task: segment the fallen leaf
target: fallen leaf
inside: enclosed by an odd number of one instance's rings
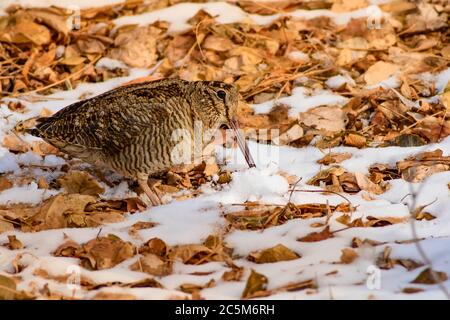
[[[325,165],[336,164],[334,163],[339,163],[346,160],[351,158],[353,154],[349,153],[329,153],[322,158],[318,160],[317,159],[317,163]]]
[[[136,252],[133,245],[129,242],[126,242],[113,235],[109,235],[106,237],[101,237],[93,239],[82,245],[82,248],[78,256],[81,260],[82,266],[88,269],[98,270],[110,268],[134,256]]]
[[[333,237],[333,233],[329,231],[329,225],[322,230],[323,231],[317,232],[313,232],[303,237],[297,239],[297,241],[304,242],[316,242],[325,240]]]
[[[272,138],[272,142],[276,145],[284,145],[288,144],[293,141],[300,139],[303,135],[303,129],[297,124],[296,124],[290,128],[286,131],[282,133],[278,136]]]
[[[355,147],[359,148],[363,148],[365,147],[367,142],[365,137],[359,134],[354,133],[350,133],[346,135],[345,136],[344,141],[346,145]]]
[[[65,190],[70,194],[78,194],[95,196],[104,193],[104,188],[97,182],[95,178],[86,172],[74,170],[59,178],[58,181]]]
[[[251,270],[251,274],[249,276],[247,280],[246,285],[241,297],[244,299],[252,298],[252,297],[256,296],[260,293],[265,291],[267,286],[268,281],[267,277],[261,274],[260,274],[253,270]]]
[[[318,130],[322,129],[331,132],[338,132],[344,130],[347,117],[346,113],[340,107],[334,106],[324,106],[310,109],[306,112],[301,112],[299,115],[299,122],[304,124],[304,125]]]
[[[21,241],[17,239],[15,235],[8,235],[8,242],[6,245],[7,248],[11,250],[18,250],[23,248],[23,245]]]
[[[387,79],[394,74],[399,70],[399,68],[396,64],[388,63],[383,61],[379,61],[374,64],[368,68],[368,69],[364,75],[364,79],[367,85],[374,85],[379,83]]]
[[[270,263],[282,261],[287,261],[297,259],[301,257],[298,254],[281,244],[274,246],[274,247],[250,254],[248,259],[256,263]]]
[[[426,268],[421,272],[420,273],[411,283],[420,284],[425,284],[430,285],[435,284],[446,281],[448,278],[447,274],[445,272],[435,271],[430,268]]]
[[[384,191],[381,186],[372,182],[368,177],[363,174],[359,172],[355,172],[354,175],[359,188],[362,190],[378,195],[383,193]]]
[[[13,187],[13,183],[6,177],[4,176],[0,176],[0,192],[1,192],[5,190],[9,189]]]
[[[116,47],[111,50],[110,57],[114,59],[120,60],[132,67],[147,68],[155,64],[157,57],[156,52],[157,38],[153,28],[150,26],[141,26],[121,33],[115,38],[114,43]]]
[[[13,300],[17,291],[16,288],[16,284],[14,280],[8,277],[1,275],[0,276],[0,300]]]
[[[56,256],[61,257],[77,257],[80,250],[81,250],[81,246],[77,243],[71,239],[67,239],[64,243],[59,246],[58,247],[53,254]]]
[[[151,253],[146,253],[138,257],[138,261],[131,265],[130,269],[134,271],[139,271],[147,273],[156,276],[163,276],[168,275],[172,273],[172,265],[169,261],[165,261],[158,255]]]
[[[222,276],[221,279],[225,281],[240,281],[243,275],[244,269],[243,267],[234,267],[229,271],[225,271]]]
[[[407,287],[406,287],[401,291],[404,293],[408,294],[412,294],[422,292],[425,290],[421,288]]]
[[[97,293],[91,298],[94,300],[137,300],[137,297],[131,294],[127,293],[123,293],[111,292],[104,291]]]
[[[2,142],[2,146],[8,149],[13,152],[17,152],[22,153],[29,151],[31,147],[28,143],[17,137],[17,135],[13,134],[8,134],[10,135],[5,135]]]
[[[357,252],[354,250],[349,248],[345,248],[341,250],[341,254],[340,259],[341,263],[345,264],[349,264],[353,262],[358,256]]]
[[[140,247],[139,252],[142,253],[149,253],[154,254],[160,257],[165,257],[168,253],[169,250],[168,247],[164,241],[158,238],[153,238],[149,240],[144,244],[144,245]]]

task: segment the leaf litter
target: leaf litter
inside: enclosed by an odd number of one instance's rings
[[[343,203],[319,203],[317,199],[297,204],[291,192],[287,205],[273,205],[263,200],[240,203],[238,211],[225,209],[223,230],[201,237],[201,241],[173,242],[153,235],[165,224],[140,216],[117,233],[79,241],[66,237],[53,252],[57,259],[76,258],[84,270],[114,270],[121,267],[149,276],[163,277],[173,274],[177,264],[198,267],[216,263],[224,263],[219,277],[211,278],[211,272],[193,272],[203,278],[202,283],[180,282],[176,289],[197,298],[220,289],[221,281],[247,282],[241,298],[277,296],[296,291],[314,294],[319,286],[315,277],[302,276],[268,291],[267,286],[273,275],[254,271],[251,266],[301,261],[308,253],[277,240],[243,252],[232,240],[238,231],[253,233],[268,231],[302,221],[309,222],[311,230],[293,237],[302,245],[319,245],[325,240],[340,239],[348,228],[390,227],[403,224],[408,218],[400,214],[353,216],[361,201],[354,203],[355,196],[372,203],[390,193],[397,180],[416,183],[449,171],[448,148],[442,146],[412,153],[395,161],[371,163],[366,172],[354,170],[347,164],[356,163],[358,154],[350,149],[332,151],[336,147],[348,147],[363,150],[418,147],[443,143],[450,132],[448,82],[438,89],[435,75],[448,68],[449,51],[445,23],[447,9],[438,4],[397,1],[379,5],[380,10],[391,15],[379,30],[367,28],[366,18],[352,18],[343,27],[327,16],[306,19],[288,14],[299,9],[314,11],[322,8],[336,14],[366,8],[366,1],[320,1],[305,3],[296,1],[258,2],[238,1],[234,4],[246,13],[268,16],[282,12],[287,14],[259,24],[238,21],[222,25],[217,17],[202,9],[188,21],[189,28],[176,34],[169,31],[171,22],[159,21],[144,25],[122,25],[116,28],[113,19],[141,14],[173,5],[174,1],[132,2],[82,10],[81,28],[69,31],[65,22],[70,13],[70,9],[9,7],[0,24],[1,58],[1,97],[24,99],[27,103],[3,100],[8,114],[28,116],[12,121],[15,130],[2,132],[0,138],[2,148],[16,159],[34,156],[44,160],[63,156],[58,150],[40,141],[31,141],[22,132],[33,125],[34,119],[28,115],[33,106],[34,94],[49,94],[75,88],[82,83],[101,83],[117,77],[127,77],[136,68],[149,68],[157,64],[157,75],[129,81],[152,80],[163,77],[179,77],[189,80],[218,80],[237,84],[243,99],[238,116],[247,138],[261,143],[292,147],[299,149],[314,147],[322,150],[322,157],[313,160],[320,166],[309,172],[307,181],[317,196],[347,194],[351,200]],[[44,230],[68,228],[108,228],[116,223],[127,223],[130,215],[146,211],[145,203],[133,195],[112,198],[107,195],[111,188],[119,188],[119,182],[110,176],[74,167],[70,161],[61,166],[40,166],[19,178],[13,171],[0,172],[0,193],[34,183],[40,189],[57,193],[34,204],[1,202],[0,207],[0,233],[9,234],[1,249],[19,252],[28,248],[28,241],[23,242],[10,232],[16,230],[38,234]],[[221,191],[240,178],[215,163],[202,163],[189,168],[175,168],[155,178],[157,191],[179,201],[203,196],[205,185]],[[98,289],[113,286],[125,288],[149,287],[164,288],[153,277],[134,282],[95,282],[86,278],[83,289],[95,292],[94,299],[136,299],[134,294],[102,292]],[[327,90],[346,99],[338,103],[321,103],[297,110],[294,102],[276,102],[296,95],[295,88],[301,86],[309,97]],[[338,248],[335,263],[353,265],[361,259],[358,249],[364,246],[381,246],[384,242],[363,237],[350,239],[347,247]],[[382,270],[390,270],[397,264],[409,271],[422,265],[413,259],[391,259],[389,249],[376,262]],[[35,296],[15,289],[16,280],[1,275],[0,298],[29,298]],[[417,206],[412,216],[421,223],[440,218],[430,200],[430,207],[424,204]],[[427,268],[412,283],[423,284],[446,280],[446,273]],[[40,291],[48,298],[66,296],[48,289]],[[43,269],[34,273],[38,278],[56,279]],[[105,67],[104,57],[121,61],[112,67]],[[256,112],[254,105],[268,105],[267,112]],[[54,112],[42,107],[40,116],[49,116]],[[404,287],[405,295],[422,289]],[[347,228],[335,228],[335,221]],[[145,243],[141,237],[153,234]],[[17,264],[17,271],[28,267]],[[275,129],[279,130],[276,135],[267,134]],[[2,121],[11,128],[6,116]],[[20,163],[20,171],[28,165]],[[131,235],[132,241],[122,240]]]

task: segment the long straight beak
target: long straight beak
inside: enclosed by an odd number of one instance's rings
[[[239,128],[239,126],[238,121],[234,118],[230,121],[230,125],[236,136],[238,145],[241,151],[242,152],[247,163],[250,168],[255,167],[256,167],[255,163],[252,157],[250,152],[246,141]]]

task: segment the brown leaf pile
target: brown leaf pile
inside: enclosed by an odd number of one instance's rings
[[[387,190],[387,188],[390,186],[381,179],[376,182],[370,178],[371,176],[368,177],[363,174],[358,172],[354,173],[347,172],[342,168],[338,166],[332,166],[322,170],[309,180],[307,183],[311,185],[321,186],[322,184],[328,191],[336,192],[357,193],[362,190],[374,194],[380,194]]]
[[[123,221],[123,214],[133,210],[130,204],[141,201],[135,199],[113,200],[105,201],[89,195],[75,194],[59,194],[48,199],[36,206],[32,206],[21,204],[2,206],[0,208],[0,217],[3,223],[9,224],[10,228],[19,227],[21,231],[28,232],[32,232],[50,229],[74,227],[72,228],[95,227],[103,224]]]
[[[246,202],[244,210],[235,212],[228,213],[225,217],[232,227],[239,229],[255,230],[268,228],[269,227],[283,224],[290,220],[299,218],[304,219],[323,217],[333,214],[335,212],[349,212],[353,210],[347,202],[336,206],[334,206],[323,204],[306,204],[296,205],[292,203],[289,203],[285,206],[266,205],[250,202]]]

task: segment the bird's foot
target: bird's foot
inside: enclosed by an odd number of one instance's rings
[[[153,185],[149,186],[147,182],[147,180],[140,180],[138,181],[140,186],[143,190],[149,199],[151,205],[153,206],[157,206],[163,204]]]

